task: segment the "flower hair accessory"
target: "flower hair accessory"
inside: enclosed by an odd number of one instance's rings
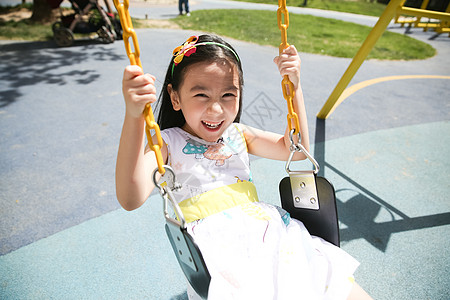
[[[185,43],[181,46],[176,47],[173,51],[173,55],[175,56],[174,60],[174,64],[175,66],[179,64],[185,56],[189,57],[192,54],[196,52],[196,47],[195,45],[198,40],[198,36],[192,36],[187,39]]]
[[[173,77],[174,68],[182,61],[185,56],[188,57],[196,52],[197,48],[197,46],[208,45],[215,45],[220,46],[227,49],[233,53],[237,60],[238,61],[240,61],[238,56],[236,52],[231,48],[226,45],[220,43],[214,42],[202,42],[197,44],[199,37],[197,36],[190,36],[183,44],[183,45],[176,47],[173,51],[173,56],[175,57],[173,61],[171,73]]]

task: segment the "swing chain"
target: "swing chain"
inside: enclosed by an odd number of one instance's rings
[[[181,189],[181,185],[176,180],[176,176],[174,170],[169,166],[165,166],[166,171],[162,177],[158,181],[158,171],[156,168],[153,172],[153,177],[152,175],[154,185],[158,188],[162,197],[164,201],[163,203],[164,207],[164,213],[166,220],[178,225],[182,228],[186,228],[186,222],[183,214],[172,192],[177,191]],[[169,203],[176,215],[179,221],[176,220],[170,216],[168,209]],[[162,182],[161,184],[158,182]]]
[[[295,152],[303,152],[304,154],[314,166],[313,174],[317,174],[319,171],[319,165],[315,159],[310,154],[301,143],[301,138],[299,120],[293,104],[293,100],[295,93],[294,87],[288,76],[284,75],[282,82],[282,89],[284,98],[287,102],[288,110],[287,118],[289,131],[289,136],[291,144],[290,147],[290,154],[285,167],[286,171],[289,175],[296,173],[304,173],[304,171],[291,171],[290,166]],[[277,16],[278,26],[281,32],[281,43],[279,47],[279,54],[281,55],[284,49],[290,46],[287,42],[287,30],[289,26],[289,15],[286,6],[286,0],[278,0],[279,6],[277,10]],[[297,144],[294,140],[295,135],[297,135]]]
[[[136,33],[133,27],[130,14],[128,9],[129,5],[129,0],[124,0],[123,3],[118,0],[114,0],[114,4],[118,12],[123,31],[123,38],[127,55],[129,58],[131,65],[138,65],[142,70],[142,65],[140,59],[140,51]],[[146,123],[146,127],[145,130],[148,142],[149,148],[154,151],[156,158],[159,173],[163,175],[165,172],[164,164],[161,150],[163,146],[163,141],[160,133],[160,129],[154,118],[153,112],[150,104],[147,104],[143,112]],[[151,133],[152,129],[154,131],[157,142],[158,143],[154,145]],[[131,38],[134,51],[133,53],[130,41],[130,36]]]
[[[298,136],[298,142],[296,143],[295,144],[294,137],[295,132],[293,128],[289,133],[290,143],[291,141],[290,151],[291,151],[288,159],[286,163],[285,169],[288,174],[294,173],[298,173],[300,171],[293,171],[290,169],[290,165],[294,156],[295,152],[302,152],[309,160],[313,165],[314,167],[314,174],[318,174],[320,167],[318,163],[315,159],[305,148],[301,143],[301,138],[299,133]]]
[[[277,10],[277,16],[278,26],[281,32],[281,38],[282,42],[279,47],[279,53],[281,54],[283,50],[289,46],[287,42],[287,30],[289,26],[289,16],[288,11],[286,7],[286,1],[284,0],[279,0],[279,6]],[[284,22],[283,24],[283,20],[284,18]]]
[[[299,134],[300,130],[299,119],[297,114],[294,109],[293,103],[293,99],[295,94],[294,86],[287,75],[284,75],[282,82],[282,89],[284,98],[287,102],[288,108],[287,120],[289,129],[291,130],[293,129],[295,133]],[[289,16],[288,11],[286,7],[286,0],[279,0],[279,6],[277,10],[277,16],[278,26],[281,32],[281,43],[279,47],[279,55],[290,45],[287,42],[287,30],[289,26]]]
[[[129,57],[131,65],[137,65],[142,67],[140,60],[140,51],[136,33],[133,27],[131,19],[128,8],[129,6],[129,0],[124,0],[122,4],[119,0],[114,0],[114,4],[118,12],[122,27],[123,31],[123,38],[127,55]],[[135,51],[133,53],[129,40],[131,36]]]
[[[161,135],[159,126],[155,120],[151,105],[147,104],[143,112],[146,125],[145,130],[149,147],[155,154],[158,167],[153,172],[152,178],[154,184],[159,190],[164,202],[164,213],[166,220],[178,225],[182,228],[186,228],[186,222],[181,210],[172,192],[180,189],[181,185],[176,180],[176,175],[172,168],[164,164],[161,150],[163,146],[163,141]],[[135,30],[133,28],[131,19],[128,8],[129,6],[129,0],[123,0],[123,4],[118,0],[114,0],[114,4],[118,12],[123,31],[123,38],[127,55],[132,65],[137,65],[142,68],[141,62],[139,57],[140,53],[139,46]],[[169,202],[180,222],[170,217],[168,210]],[[131,36],[135,51],[133,53],[129,40]],[[153,130],[157,143],[156,145],[153,141],[151,131]],[[157,179],[160,174],[161,178]]]

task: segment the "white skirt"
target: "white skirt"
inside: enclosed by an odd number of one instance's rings
[[[188,230],[200,248],[211,277],[208,299],[212,300],[225,299],[272,299],[347,299],[353,284],[353,274],[359,264],[356,260],[341,249],[317,237],[311,236],[301,222],[291,218],[282,208],[258,202],[237,206],[188,224]],[[189,299],[200,299],[189,286],[188,291]]]

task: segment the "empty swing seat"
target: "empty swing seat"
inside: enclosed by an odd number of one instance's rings
[[[317,236],[339,247],[340,245],[340,240],[338,220],[335,192],[333,185],[328,180],[323,177],[317,176],[314,175],[318,201],[308,198],[303,201],[317,201],[317,209],[308,209],[295,206],[304,199],[294,197],[290,177],[283,178],[279,186],[280,195],[282,207],[294,218],[302,222],[308,230],[311,235]]]

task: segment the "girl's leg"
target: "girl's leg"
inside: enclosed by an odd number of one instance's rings
[[[374,300],[355,282],[349,295],[347,299],[348,300]]]

